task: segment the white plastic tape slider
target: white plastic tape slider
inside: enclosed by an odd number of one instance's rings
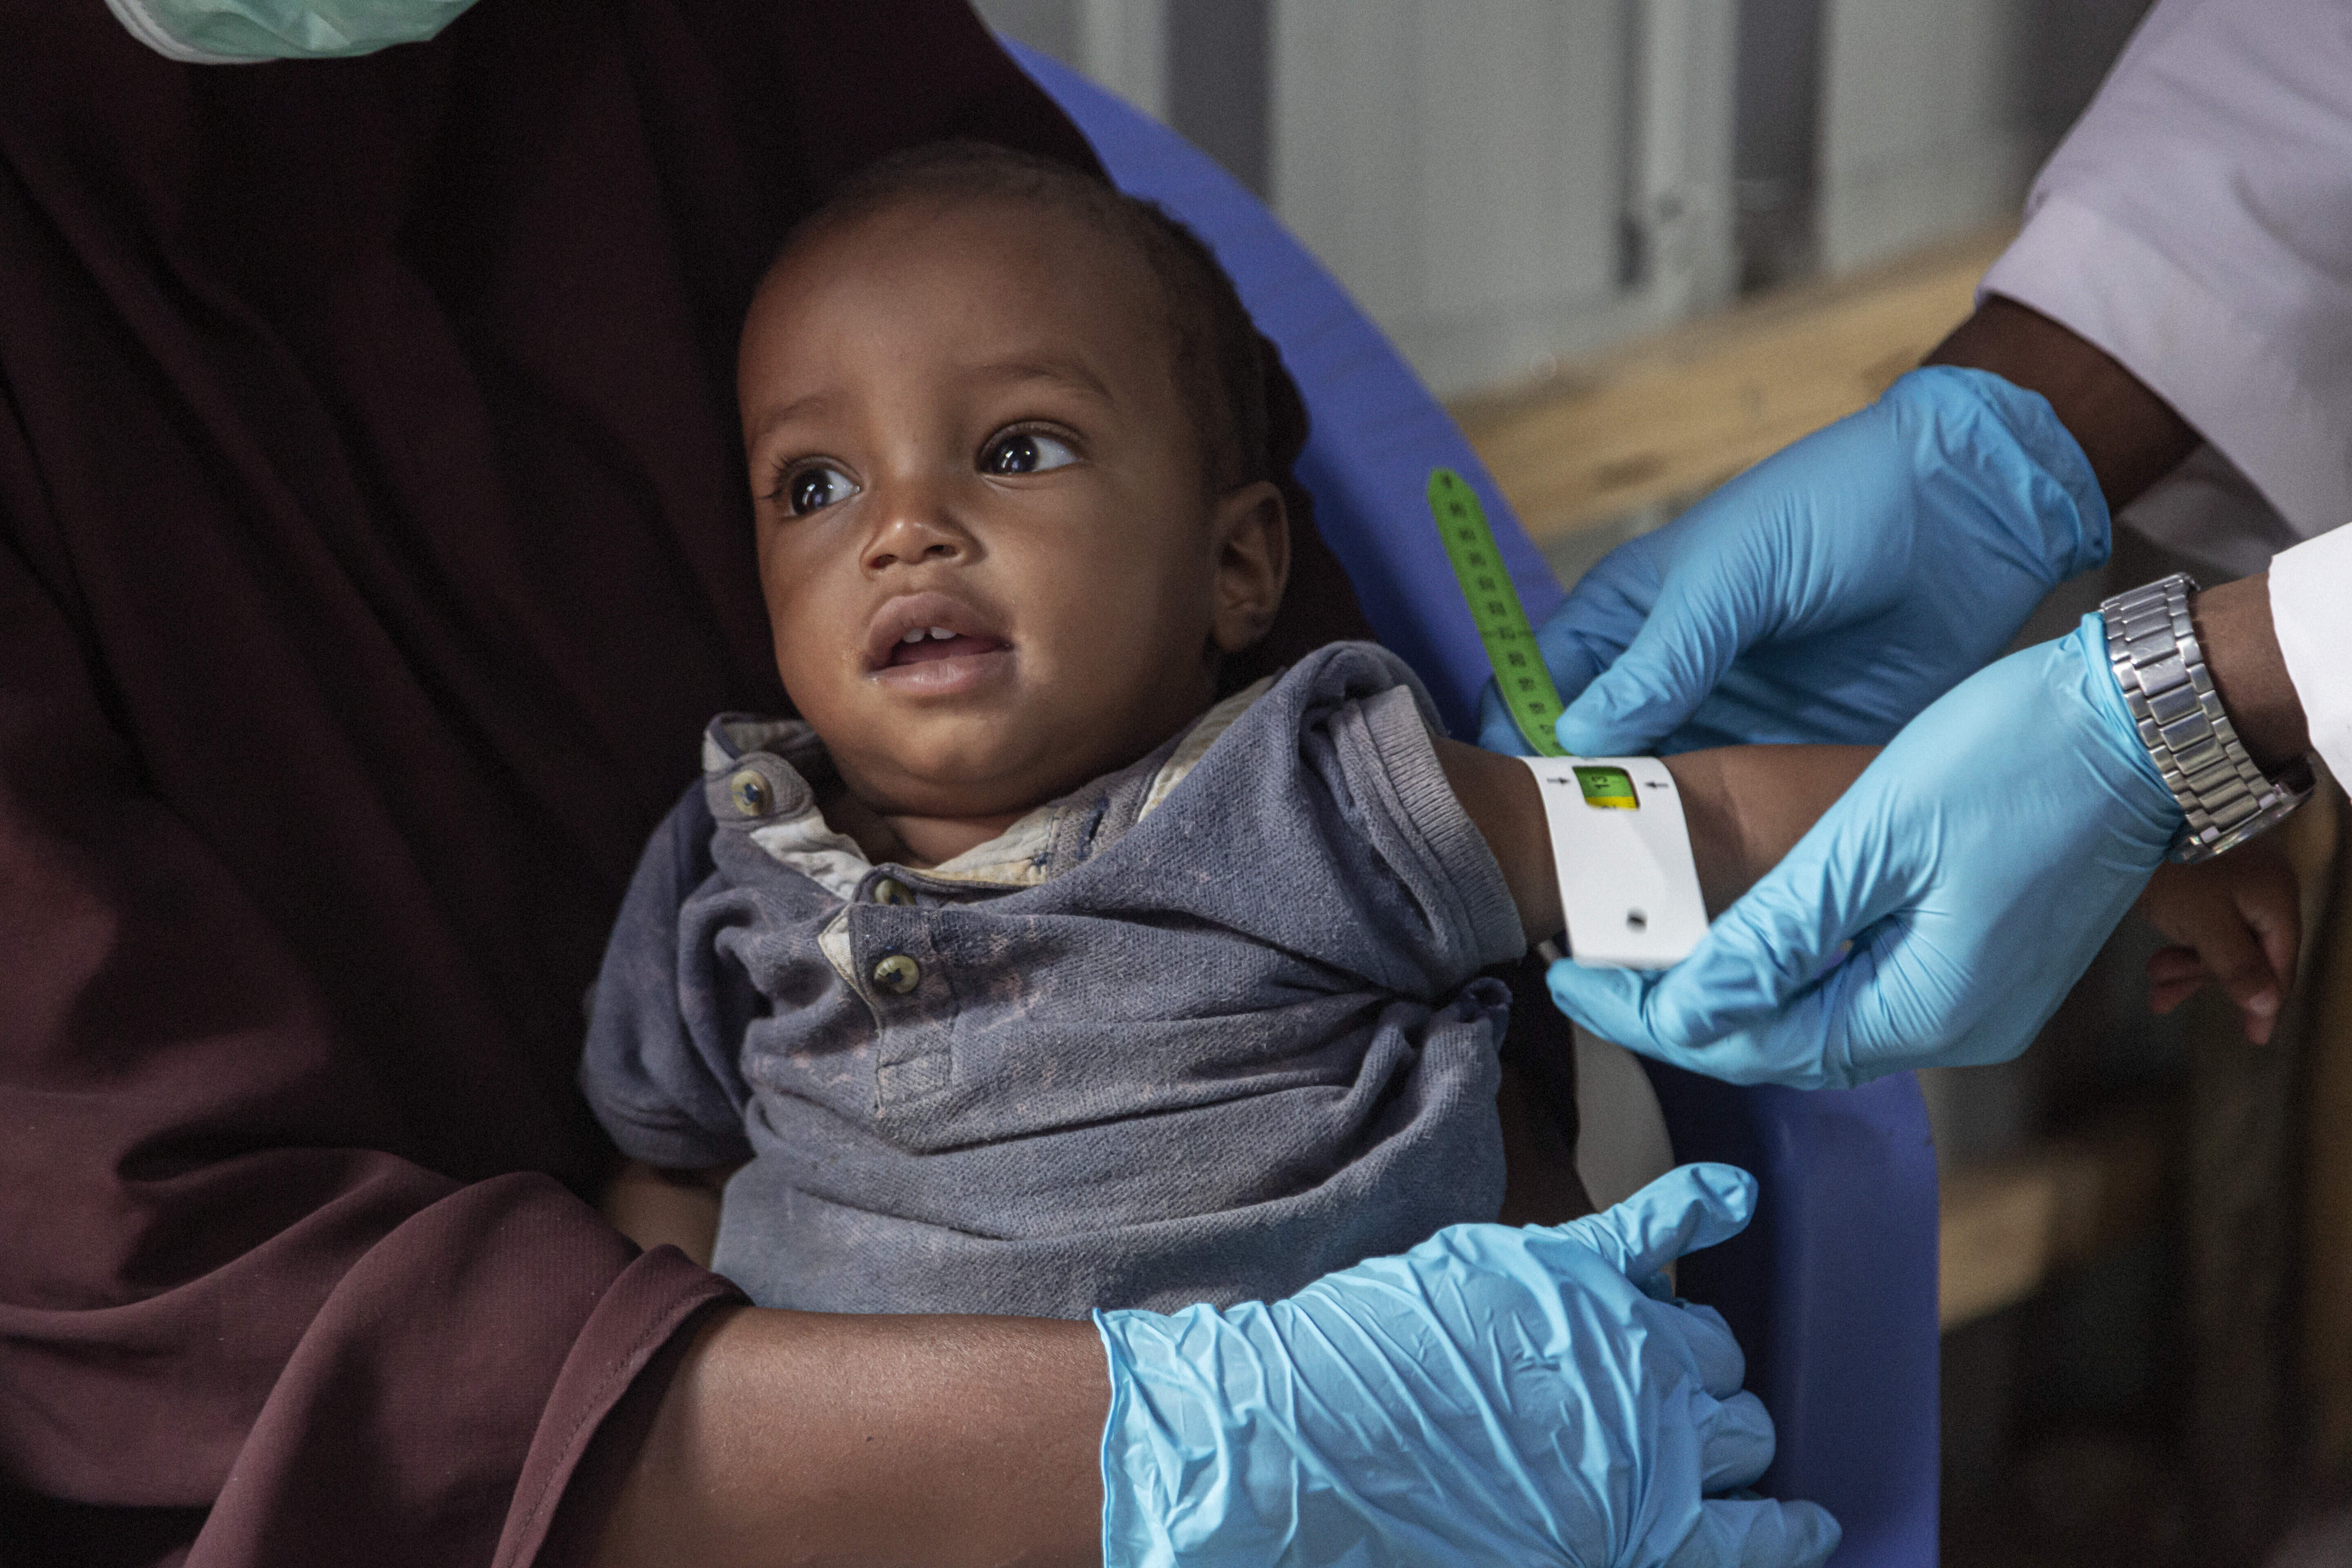
[[[1579,963],[1599,966],[1653,969],[1668,967],[1685,956],[1706,932],[1707,922],[1679,795],[1665,763],[1654,758],[1521,758],[1536,774],[1548,819],[1570,956]]]

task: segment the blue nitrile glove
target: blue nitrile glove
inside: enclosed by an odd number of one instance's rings
[[[1569,707],[1557,724],[1559,742],[1575,755],[1619,755],[1752,742],[1878,742],[2002,649],[2052,586],[2107,559],[2109,514],[2086,458],[2043,398],[1983,371],[1937,365],[1906,374],[1873,405],[1799,441],[1734,479],[1672,523],[1622,545],[1591,569],[1538,635],[1546,663]],[[1514,754],[1526,751],[1490,682],[1482,700],[1480,744]]]
[[[1559,1227],[1451,1226],[1402,1256],[1374,1259],[1327,1277],[1284,1301],[1178,1311],[1097,1313],[1114,1386],[1103,1445],[1105,1563],[1111,1568],[1197,1565],[1575,1564],[1580,1568],[1819,1565],[1840,1535],[1826,1511],[1810,1503],[1704,1498],[1755,1480],[1772,1458],[1771,1423],[1754,1395],[1740,1392],[1744,1358],[1717,1313],[1672,1300],[1662,1271],[1675,1258],[1737,1234],[1751,1215],[1756,1184],[1734,1166],[1679,1167],[1614,1208]]]
[[[1654,973],[1554,964],[1549,981],[1557,1005],[1589,1029],[1635,1050],[1728,1081],[1848,1087],[1898,1068],[2006,1061],[2026,1047],[2160,864],[2183,816],[2137,734],[2105,653],[2103,622],[2091,615],[2067,637],[2017,652],[1962,683],[1904,730],[1780,863],[1730,908],[1681,964]]]

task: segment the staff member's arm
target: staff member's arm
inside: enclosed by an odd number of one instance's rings
[[[2027,1044],[2174,844],[2184,816],[2133,723],[2112,668],[2098,616],[2065,638],[2011,656],[1965,682],[1907,726],[1786,859],[1727,911],[1685,963],[1654,974],[1556,964],[1549,978],[1555,1001],[1590,1028],[1643,1052],[1732,1080],[1847,1087],[1901,1067],[2004,1060]],[[2339,607],[2352,603],[2352,529],[2283,554],[2273,574],[2197,595],[2192,614],[2216,689],[2243,719],[2250,750],[2266,767],[2300,753],[2315,734],[2333,766],[2352,767],[2352,655]]]
[[[1603,562],[1542,634],[1555,673],[1576,696],[1559,727],[1570,750],[1601,752],[1741,739],[1864,740],[1895,726],[2007,641],[2047,585],[2105,558],[2108,518],[2203,439],[2263,503],[2271,545],[2316,534],[2352,516],[2352,279],[2337,264],[2352,200],[2352,16],[2322,0],[2163,0],[2035,186],[2025,231],[1987,278],[1985,308],[1924,369],[1900,380],[1877,405],[1757,466],[1690,515]],[[2130,900],[2179,815],[2128,725],[2095,635],[1986,672],[1931,709],[1669,984],[1557,973],[1560,1005],[1594,1027],[1728,1077],[1840,1083],[1898,1067],[1998,1059],[2022,1048]],[[2257,756],[2273,763],[2298,744],[2278,670],[2292,676],[2321,752],[2327,755],[2346,655],[2319,601],[2347,602],[2339,560],[2311,545],[2280,557],[2269,587],[2278,655],[2259,637],[2260,586],[2207,598],[2196,610],[2226,700],[2242,705]],[[2202,523],[2174,531],[2175,544],[2218,544]]]
[[[2094,616],[2068,638],[2003,659],[1929,706],[1785,861],[1727,913],[1688,962],[1659,975],[1558,965],[1550,976],[1555,1001],[1589,1027],[1641,1051],[1734,1080],[1849,1086],[1901,1068],[2005,1060],[2029,1043],[2174,844],[2184,816],[2137,730],[2112,670],[2102,622]],[[2342,773],[2352,755],[2352,528],[2283,553],[2271,572],[2191,595],[2189,612],[2210,679],[2254,764],[2278,778],[2315,748]],[[2048,401],[2111,497],[2136,495],[2181,460],[2197,437],[2173,408],[2107,353],[2035,310],[1995,296],[1936,352],[1935,361],[2029,387]]]

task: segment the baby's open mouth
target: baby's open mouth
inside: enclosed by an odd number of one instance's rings
[[[958,596],[934,590],[895,596],[878,607],[869,626],[865,651],[866,668],[877,674],[915,665],[931,668],[896,678],[896,682],[908,691],[942,695],[961,689],[1005,663],[1013,647],[998,617]]]
[[[903,634],[891,647],[887,664],[892,667],[991,653],[1008,646],[997,638],[956,632],[942,626],[916,627]]]

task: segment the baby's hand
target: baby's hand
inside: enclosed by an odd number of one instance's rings
[[[2165,937],[2179,944],[2160,950],[2148,961],[2152,1012],[2168,1014],[2210,982],[2219,982],[2243,1012],[2247,1038],[2257,1044],[2267,1042],[2292,983],[2301,933],[2300,896],[2294,871],[2275,839],[2264,837],[2214,859],[2190,866],[2168,864],[2158,870],[2136,907]]]

